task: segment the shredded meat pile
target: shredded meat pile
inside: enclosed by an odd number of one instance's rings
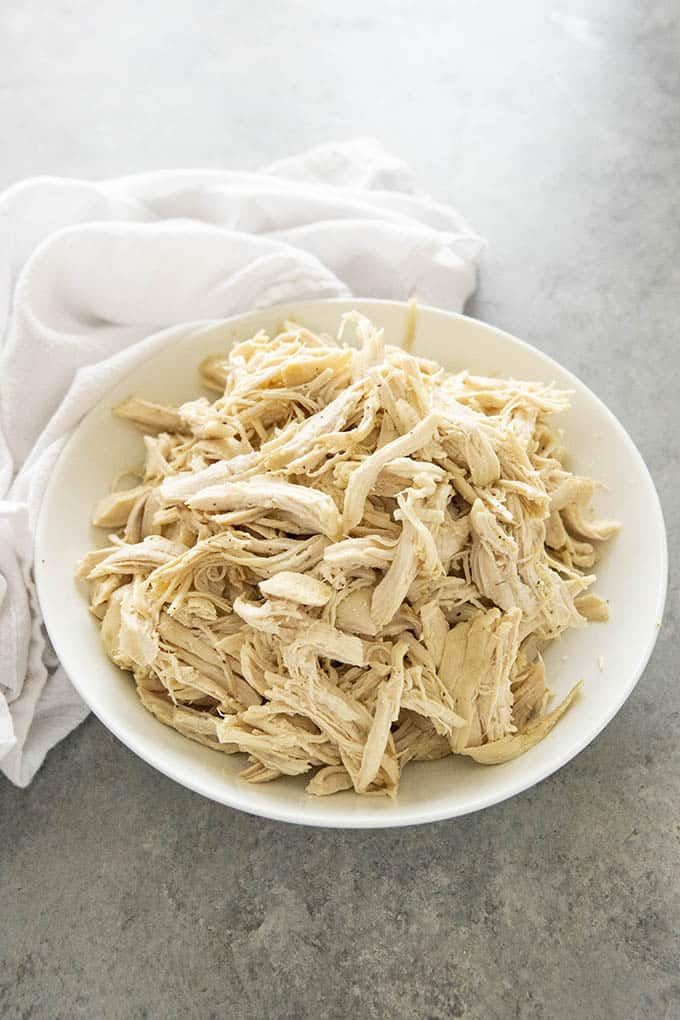
[[[461,753],[487,765],[507,761],[539,742],[569,705],[579,685],[551,713],[541,649],[564,630],[607,618],[607,604],[590,592],[597,545],[618,529],[615,522],[593,520],[587,510],[596,484],[565,469],[560,437],[547,420],[568,406],[567,394],[537,383],[446,373],[439,365],[384,343],[383,332],[355,312],[346,318],[337,341],[288,322],[274,339],[261,332],[201,365],[202,382],[220,396],[169,408],[132,397],[115,412],[145,432],[146,462],[136,487],[109,495],[95,508],[94,524],[109,531],[109,544],[86,555],[77,573],[91,583],[91,605],[109,658],[133,675],[141,702],[162,722],[217,751],[249,755],[243,775],[252,783],[311,772],[307,790],[319,796],[343,790],[396,795],[401,771],[410,762]],[[358,348],[341,341],[346,327],[355,330]]]

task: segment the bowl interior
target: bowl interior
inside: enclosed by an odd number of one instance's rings
[[[356,307],[385,328],[388,342],[403,343],[408,312],[405,304],[374,301],[325,301],[277,308],[215,323],[192,325],[171,332],[172,342],[114,388],[81,423],[64,448],[44,498],[36,538],[36,580],[47,627],[61,661],[80,694],[107,727],[140,756],[173,779],[213,799],[256,814],[302,824],[365,827],[411,824],[463,814],[495,803],[529,787],[567,762],[601,730],[628,696],[651,654],[663,608],[667,567],[664,525],[654,486],[639,453],[617,420],[583,384],[552,360],[517,339],[475,320],[428,308],[418,309],[414,351],[437,360],[450,370],[469,369],[472,373],[549,381],[573,391],[573,408],[559,418],[575,470],[599,479],[606,485],[596,501],[600,513],[623,521],[622,533],[609,544],[598,567],[597,593],[611,601],[611,622],[565,633],[545,654],[549,684],[559,698],[581,677],[585,690],[545,741],[521,757],[502,766],[482,767],[460,757],[411,765],[404,773],[397,802],[345,793],[319,799],[305,795],[303,779],[286,779],[254,787],[237,776],[246,758],[224,755],[195,744],[157,722],[138,702],[131,679],[108,660],[101,647],[96,621],[88,614],[85,589],[72,580],[75,561],[104,538],[88,521],[94,502],[108,491],[115,476],[142,462],[142,437],[110,415],[111,407],[132,393],[153,400],[179,403],[200,393],[197,371],[201,359],[260,329],[275,329],[289,316],[317,331],[336,332],[342,313]]]

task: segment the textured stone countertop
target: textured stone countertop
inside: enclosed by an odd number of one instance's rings
[[[478,815],[417,829],[367,832],[314,831],[262,821],[203,800],[151,770],[91,718],[50,755],[32,786],[23,792],[0,780],[0,1012],[4,1018],[374,1018],[585,1018],[680,1018],[680,697],[677,575],[672,575],[665,621],[651,663],[631,698],[602,735],[572,763],[528,793]],[[36,173],[100,176],[179,165],[248,168],[322,141],[367,133],[410,162],[431,194],[458,206],[488,239],[479,292],[468,311],[531,341],[575,371],[618,415],[648,462],[664,505],[673,563],[679,550],[680,300],[678,205],[680,165],[680,9],[674,0],[521,3],[293,2],[172,0],[107,4],[5,0],[0,7],[0,186]]]

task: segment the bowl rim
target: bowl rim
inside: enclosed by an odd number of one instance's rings
[[[183,341],[190,332],[217,327],[235,327],[251,319],[293,311],[302,318],[307,310],[322,306],[365,309],[369,306],[393,307],[406,311],[409,302],[368,298],[330,298],[288,302],[217,319],[192,320],[156,331],[141,342],[155,344],[149,354],[115,382],[80,420],[64,441],[51,473],[40,505],[35,532],[34,574],[38,600],[49,637],[61,664],[74,687],[90,710],[117,739],[145,762],[175,782],[213,801],[255,816],[286,823],[322,828],[357,829],[406,827],[460,817],[485,809],[524,792],[555,773],[584,750],[614,718],[635,688],[651,657],[661,627],[667,592],[669,563],[667,535],[661,503],[651,474],[636,445],[618,418],[584,382],[549,355],[507,331],[470,316],[418,302],[417,310],[440,317],[468,322],[537,356],[549,370],[553,368],[591,399],[616,433],[648,484],[651,508],[657,516],[660,561],[654,610],[655,628],[628,674],[628,680],[611,700],[606,711],[575,745],[571,744],[553,760],[506,789],[469,798],[465,805],[428,807],[426,803],[403,809],[400,814],[353,812],[342,814],[331,811],[310,817],[294,805],[259,804],[248,798],[247,792],[228,788],[218,791],[201,780],[164,761],[162,754],[127,732],[125,727],[90,703],[86,686],[78,680],[78,665],[62,641],[58,621],[53,615],[51,602],[44,595],[48,570],[41,552],[48,542],[50,504],[58,485],[61,465],[68,458],[71,446],[78,442],[79,431],[110,394],[150,361]],[[167,337],[167,345],[157,346],[163,337]]]

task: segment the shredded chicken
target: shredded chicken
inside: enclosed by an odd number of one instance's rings
[[[548,419],[568,406],[568,395],[543,384],[448,374],[436,364],[384,343],[383,331],[355,312],[346,318],[337,341],[288,322],[274,338],[261,332],[203,363],[201,380],[220,396],[211,403],[204,396],[174,409],[131,397],[114,412],[144,432],[145,462],[137,487],[105,496],[94,510],[93,523],[109,532],[107,545],[84,556],[77,575],[90,581],[91,610],[100,623],[104,650],[116,664],[132,673],[142,704],[167,726],[218,751],[248,755],[243,777],[254,784],[306,773],[308,793],[323,796],[350,789],[358,793],[396,795],[401,772],[409,762],[462,754],[484,764],[502,763],[533,747],[559,721],[580,684],[552,712],[541,650],[567,628],[608,619],[608,604],[590,592],[598,545],[617,531],[616,522],[594,520],[588,509],[596,483],[566,470],[561,440]],[[358,347],[342,342],[344,329],[355,328]]]

